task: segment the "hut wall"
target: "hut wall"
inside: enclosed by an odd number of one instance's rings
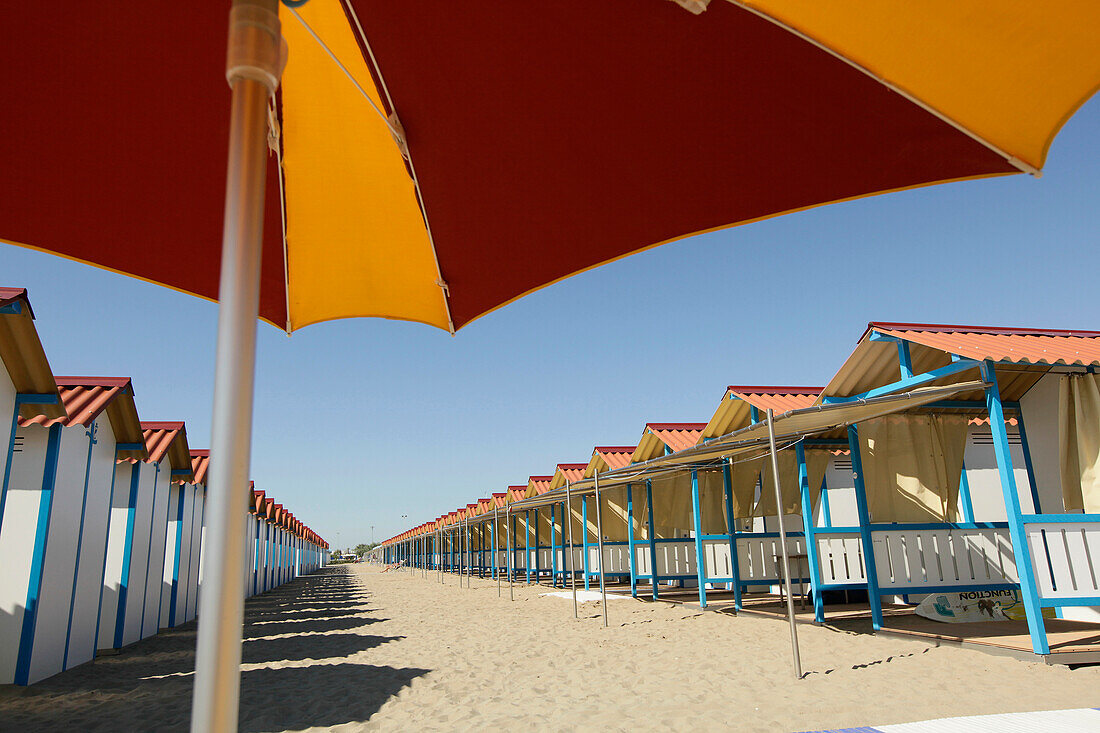
[[[119,490],[114,483],[116,470],[116,440],[109,420],[104,413],[96,421],[96,442],[92,447],[91,461],[87,463],[87,453],[84,458],[89,468],[87,497],[83,535],[80,541],[80,560],[69,630],[67,669],[92,660],[97,649],[95,634],[99,610],[110,514],[114,494]]]
[[[145,594],[140,623],[141,639],[154,635],[159,632],[160,608],[163,572],[165,560],[165,542],[169,512],[169,497],[171,485],[171,464],[166,457],[159,465],[159,471],[154,466],[150,466],[153,482],[153,501],[150,518],[150,537],[148,549],[146,573],[144,581]]]

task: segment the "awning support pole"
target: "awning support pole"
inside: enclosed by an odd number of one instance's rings
[[[574,567],[573,550],[572,515],[571,492],[571,482],[566,482],[566,494],[565,513],[563,517],[566,520],[568,528],[568,553],[563,564],[570,579],[571,583],[574,613],[574,618],[579,618],[579,614],[576,591],[576,580]]]
[[[650,568],[650,574],[652,586],[652,600],[656,602],[659,598],[659,590],[657,570],[657,557],[655,528],[653,506],[652,483],[651,479],[646,479],[647,517],[647,533],[649,546]]]
[[[513,573],[514,557],[513,543],[514,537],[514,528],[511,523],[511,507],[506,508],[506,530],[508,557],[507,558],[508,564],[507,568],[509,585],[510,600],[514,601]]]
[[[780,544],[782,553],[787,613],[790,629],[794,671],[797,679],[802,679],[802,674],[796,624],[793,605],[789,555],[786,534],[783,521],[784,506],[780,486],[777,452],[775,439],[773,410],[768,407],[767,414],[770,453],[773,477],[773,482],[777,505],[777,520]]]
[[[798,473],[804,532],[806,546],[807,562],[809,569],[813,598],[815,622],[820,623],[824,622],[824,604],[820,588],[821,584],[819,568],[817,541],[815,535],[815,523],[810,492],[804,442],[800,440],[796,446],[796,456],[798,463]]]
[[[596,507],[597,533],[597,547],[599,556],[598,561],[599,581],[602,600],[603,620],[603,626],[606,628],[608,624],[607,599],[605,581],[604,559],[602,529],[602,516],[598,472],[594,472],[595,501]]]
[[[698,471],[693,468],[690,472],[692,506],[693,514],[694,542],[696,558],[696,568],[699,604],[701,608],[705,609],[707,605],[705,557],[702,541],[702,530]]]
[[[724,498],[732,573],[734,580],[732,587],[734,594],[735,609],[738,611],[742,610],[742,586],[740,581],[739,560],[737,553],[736,532],[736,520],[734,516],[732,501],[732,458],[727,458],[723,464],[723,476]]]
[[[230,81],[232,92],[220,284],[209,485],[216,489],[210,493],[203,589],[200,607],[191,721],[191,730],[197,733],[237,731],[244,599],[245,539],[240,522],[247,508],[254,390],[255,350],[259,300],[268,145],[268,101],[278,81],[278,68],[274,77],[263,80],[253,71],[267,71],[274,50],[277,67],[281,39],[276,0],[236,0],[230,12]]]

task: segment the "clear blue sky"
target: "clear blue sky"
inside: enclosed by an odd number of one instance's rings
[[[822,208],[674,243],[580,275],[530,296],[467,327],[455,337],[425,326],[367,318],[311,326],[291,336],[261,324],[252,474],[256,483],[338,547],[383,538],[535,474],[551,473],[556,463],[587,461],[594,444],[634,444],[646,421],[708,421],[729,383],[822,385],[840,366],[869,320],[1098,329],[1097,276],[1100,263],[1100,98],[1078,111],[1054,142],[1043,179],[1020,176],[932,187]],[[199,299],[43,254],[0,244],[0,285],[28,287],[41,336],[56,374],[132,376],[140,414],[144,420],[185,420],[192,448],[208,447],[216,307]]]

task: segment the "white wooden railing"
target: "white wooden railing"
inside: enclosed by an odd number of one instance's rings
[[[1026,536],[1040,598],[1046,600],[1100,597],[1100,521],[1074,521],[1032,522],[1025,518]],[[1073,515],[1066,515],[1069,520]]]

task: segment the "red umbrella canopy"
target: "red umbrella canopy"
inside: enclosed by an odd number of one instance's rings
[[[1064,3],[1055,9],[1011,1],[958,5],[941,0],[888,13],[846,1],[795,13],[786,2],[713,2],[698,16],[667,0],[529,3],[363,0],[312,0],[296,14],[280,9],[290,56],[273,115],[278,132],[268,178],[260,317],[289,330],[319,321],[362,314],[406,319],[454,329],[538,287],[658,243],[829,202],[937,182],[1039,169],[1056,129],[1100,84],[1100,54],[1094,53],[1100,3]],[[112,8],[89,2],[57,7],[15,2],[5,9],[1,93],[6,105],[0,159],[0,238],[92,263],[213,299],[217,292],[229,93],[225,80],[226,4],[144,2]],[[386,125],[405,135],[407,158]]]

